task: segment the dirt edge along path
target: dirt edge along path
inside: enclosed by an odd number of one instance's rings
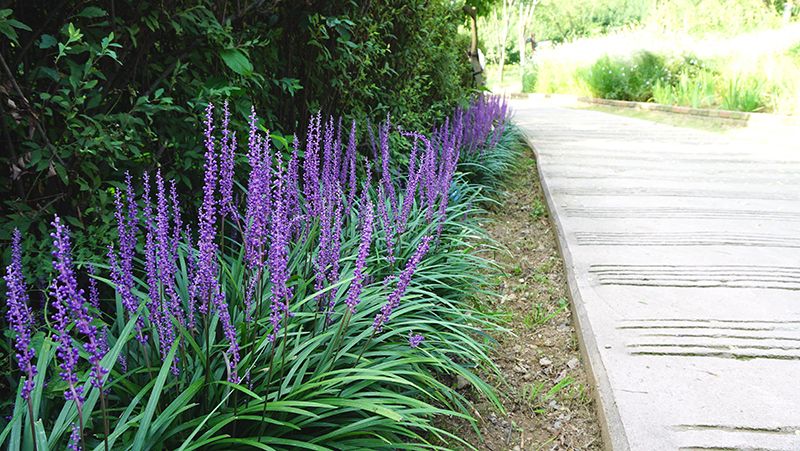
[[[477,401],[477,412],[480,418],[480,438],[467,424],[451,423],[449,428],[480,450],[600,450],[603,446],[589,380],[586,374],[570,312],[567,282],[554,231],[540,184],[533,151],[526,147],[498,205],[490,207],[484,226],[490,238],[496,241],[498,250],[488,255],[502,268],[496,288],[500,296],[483,300],[487,309],[498,312],[511,332],[497,336],[498,344],[492,356],[504,376],[504,380],[489,376],[489,381],[498,387],[507,415],[496,414],[488,403]],[[456,381],[465,387],[467,381]]]

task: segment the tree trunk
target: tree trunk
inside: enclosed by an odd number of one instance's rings
[[[473,72],[473,83],[474,87],[480,87],[485,85],[485,82],[483,74],[483,68],[481,65],[478,53],[477,19],[476,8],[464,5],[464,12],[470,17],[471,31],[471,41],[468,54]]]
[[[782,20],[784,25],[788,25],[791,19],[792,9],[793,8],[792,4],[792,0],[787,0],[784,5],[783,10]]]
[[[523,1],[520,0],[519,5],[518,23],[517,32],[518,47],[520,62],[520,67],[523,68],[525,67],[526,59],[526,55],[525,30],[526,24],[525,9]]]
[[[526,61],[526,49],[527,45],[525,33],[526,28],[531,21],[536,7],[540,0],[534,0],[525,8],[522,1],[520,0],[518,32],[518,43],[520,55],[520,66],[524,68]]]
[[[513,3],[513,0],[503,0],[503,23],[500,44],[499,65],[500,81],[503,82],[505,61],[506,55],[506,43],[507,43],[510,25],[510,12],[509,10]]]

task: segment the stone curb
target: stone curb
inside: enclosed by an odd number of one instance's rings
[[[660,104],[647,102],[640,102],[616,100],[588,97],[582,97],[566,94],[518,93],[504,93],[506,97],[511,99],[534,100],[549,100],[561,103],[574,103],[578,102],[642,110],[666,112],[667,113],[689,115],[701,117],[714,118],[742,123],[743,125],[772,126],[795,126],[800,127],[800,116],[791,116],[768,113],[751,113],[727,110],[694,108],[682,106]]]
[[[563,261],[568,283],[571,309],[576,325],[578,342],[583,359],[587,364],[587,374],[594,388],[592,392],[597,405],[596,409],[600,426],[604,449],[608,451],[630,451],[630,447],[608,377],[595,338],[592,333],[588,315],[584,307],[575,272],[572,256],[567,246],[564,229],[559,219],[554,213],[556,209],[556,205],[543,173],[541,164],[536,164],[542,190],[548,206],[550,221],[557,235],[558,249]],[[538,161],[539,157],[538,152],[532,141],[531,137],[521,131],[526,143],[533,151]]]
[[[751,113],[727,110],[694,108],[683,106],[678,106],[644,102],[624,101],[585,97],[579,97],[575,100],[579,102],[642,110],[657,111],[670,113],[723,119],[742,122],[748,125],[768,125],[791,126],[800,126],[800,117],[765,113]]]

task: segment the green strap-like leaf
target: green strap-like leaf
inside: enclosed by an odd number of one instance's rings
[[[160,397],[176,352],[178,348],[179,340],[176,339],[173,343],[171,348],[163,363],[151,392],[151,395],[149,399],[133,443],[133,450],[140,450],[146,449],[145,443],[149,435],[151,422],[157,406],[158,401]]]

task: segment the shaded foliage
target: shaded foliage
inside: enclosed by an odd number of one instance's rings
[[[247,1],[178,0],[173,2],[38,0],[14,2],[0,11],[0,51],[5,64],[0,91],[2,123],[0,164],[11,169],[0,176],[0,196],[5,214],[0,225],[0,240],[8,240],[13,226],[23,230],[27,246],[44,249],[34,237],[46,236],[44,218],[58,211],[75,230],[75,239],[82,249],[109,232],[111,219],[108,207],[118,183],[106,175],[128,169],[136,176],[146,169],[161,168],[166,177],[177,179],[182,192],[199,188],[202,146],[196,126],[206,102],[230,98],[233,124],[242,127],[252,104],[265,112],[259,126],[262,131],[271,130],[275,145],[285,150],[291,139],[278,131],[305,127],[305,119],[312,111],[349,111],[351,116],[377,121],[391,112],[395,122],[410,128],[426,128],[464,96],[470,72],[456,31],[464,16],[459,7],[442,0],[425,0],[376,2],[251,0]]]

